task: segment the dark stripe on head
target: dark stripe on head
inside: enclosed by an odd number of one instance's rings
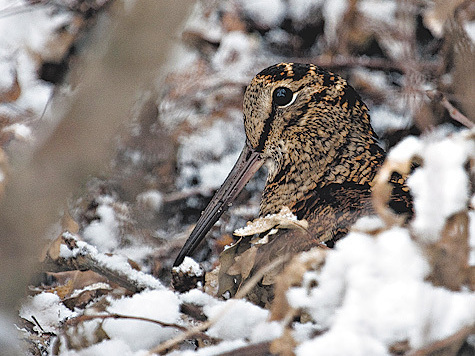
[[[266,141],[270,131],[272,122],[273,122],[275,115],[275,107],[273,104],[272,109],[272,110],[270,114],[264,123],[264,127],[259,139],[258,146],[256,147],[256,151],[261,152],[263,151],[265,144]]]

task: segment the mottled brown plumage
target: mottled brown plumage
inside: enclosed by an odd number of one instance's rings
[[[244,238],[232,248],[225,251],[220,259],[222,263],[220,274],[220,293],[227,291],[233,295],[245,279],[249,278],[260,268],[277,256],[304,251],[324,241],[334,242],[347,233],[350,226],[360,217],[373,213],[370,198],[372,181],[384,158],[384,152],[377,142],[376,136],[371,126],[367,108],[353,88],[341,77],[311,64],[282,63],[270,67],[257,74],[246,89],[243,108],[245,129],[247,138],[246,145],[236,165],[203,214],[195,229],[177,259],[176,264],[180,264],[183,258],[191,252],[259,167],[265,162],[268,168],[268,176],[260,206],[260,216],[277,213],[286,205],[300,219],[306,219],[309,224],[307,231],[282,229],[265,244],[254,245],[249,238]],[[270,273],[248,297],[255,302],[265,304],[272,294],[270,289],[262,285],[272,285],[274,273]],[[243,257],[246,261],[245,273],[235,263],[237,257]],[[405,203],[400,207],[409,208]]]

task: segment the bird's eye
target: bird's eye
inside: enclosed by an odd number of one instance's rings
[[[293,93],[289,88],[283,87],[279,87],[274,90],[273,95],[273,102],[278,106],[285,106],[289,104],[292,101],[293,97]]]

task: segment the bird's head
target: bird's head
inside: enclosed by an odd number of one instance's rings
[[[367,157],[372,156],[368,148],[376,142],[366,107],[354,89],[341,77],[311,64],[281,63],[267,68],[256,75],[245,91],[243,107],[244,123],[247,138],[245,146],[238,160],[227,178],[204,211],[196,226],[176,260],[175,265],[180,264],[185,256],[190,254],[258,169],[267,161],[269,174],[261,205],[261,215],[278,211],[282,205],[292,206],[307,191],[316,188],[323,178],[336,183],[358,178],[361,171],[371,164]],[[354,161],[353,157],[360,157],[361,162]]]
[[[246,89],[243,103],[244,125],[249,146],[254,150],[260,152],[267,158],[279,159],[283,152],[290,152],[296,149],[302,153],[306,151],[323,155],[345,143],[345,138],[352,132],[351,136],[359,137],[374,136],[367,113],[367,108],[353,88],[347,84],[346,80],[337,75],[311,64],[285,63],[280,63],[267,68],[256,75]]]

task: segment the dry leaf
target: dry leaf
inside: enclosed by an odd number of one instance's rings
[[[297,217],[292,213],[288,207],[283,206],[279,213],[267,215],[267,216],[255,219],[251,222],[248,222],[246,226],[243,228],[238,229],[234,231],[234,235],[242,237],[243,236],[250,236],[268,231],[274,228],[300,229],[307,230],[308,226],[308,222],[305,220],[297,220]]]
[[[434,244],[426,247],[426,251],[429,256],[429,263],[431,264],[432,270],[428,280],[437,286],[443,286],[451,290],[458,291],[469,279],[469,266],[468,262],[470,249],[468,236],[469,226],[468,213],[464,211],[453,216],[447,220],[440,239]]]

